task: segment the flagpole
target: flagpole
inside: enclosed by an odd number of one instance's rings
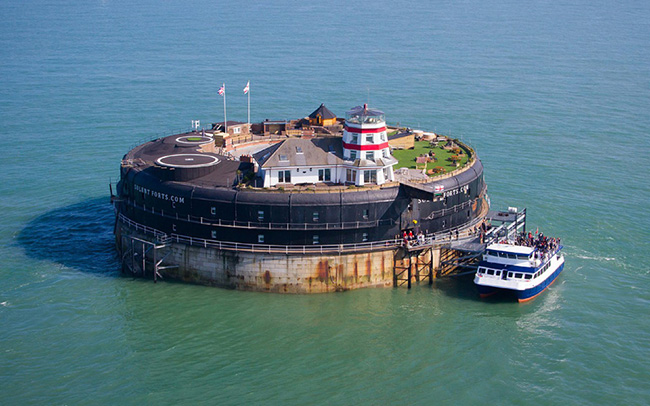
[[[226,99],[225,84],[223,85],[224,93],[223,91],[224,109],[224,123],[225,133],[227,133],[227,125],[226,106]]]
[[[248,97],[248,123],[250,126],[250,87],[247,93]]]

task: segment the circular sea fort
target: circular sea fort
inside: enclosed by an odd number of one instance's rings
[[[317,293],[396,284],[396,269],[414,261],[426,262],[432,270],[440,270],[441,246],[434,244],[447,238],[474,232],[487,213],[488,205],[482,165],[473,150],[463,143],[433,134],[387,126],[383,112],[364,105],[353,108],[341,119],[323,105],[303,119],[254,123],[226,122],[157,139],[138,146],[127,153],[121,162],[120,179],[112,198],[116,214],[115,237],[124,272],[137,275],[245,290],[297,293]],[[406,253],[405,235],[415,235],[409,245],[418,244],[417,235],[431,249],[419,251],[414,258]]]

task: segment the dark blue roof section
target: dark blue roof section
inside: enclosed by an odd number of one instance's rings
[[[331,111],[323,104],[321,104],[316,110],[309,115],[309,118],[316,118],[320,115],[323,119],[331,119],[336,118],[336,115]]]

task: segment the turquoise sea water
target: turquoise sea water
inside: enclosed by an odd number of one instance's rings
[[[650,202],[650,3],[640,1],[484,2],[377,1],[373,3],[276,1],[212,2],[136,1],[0,1],[0,403],[8,405],[47,404],[402,404],[650,404],[649,248]],[[388,121],[445,133],[471,143],[480,153],[493,207],[520,206],[529,209],[529,226],[563,238],[567,259],[565,271],[549,290],[529,304],[478,300],[470,280],[449,279],[411,289],[380,289],[311,296],[280,296],[130,279],[120,275],[112,240],[113,213],[108,203],[108,180],[117,176],[121,155],[142,140],[188,127],[192,118],[207,123],[224,119],[217,88],[226,82],[229,119],[246,120],[246,100],[241,90],[250,79],[253,120],[305,117],[322,102],[337,114],[366,101],[386,112]]]

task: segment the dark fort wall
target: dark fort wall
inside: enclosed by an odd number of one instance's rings
[[[486,188],[483,178],[483,166],[477,158],[472,165],[454,176],[438,180],[433,184],[444,186],[444,192],[439,196],[415,194],[404,185],[377,189],[348,190],[332,192],[290,192],[255,190],[238,190],[227,187],[214,187],[170,180],[151,167],[141,170],[136,167],[122,167],[117,206],[118,213],[136,222],[169,234],[175,234],[199,238],[233,242],[287,245],[338,244],[388,240],[400,235],[402,230],[418,225],[422,231],[437,232],[452,229],[470,222],[479,216],[483,207]]]

